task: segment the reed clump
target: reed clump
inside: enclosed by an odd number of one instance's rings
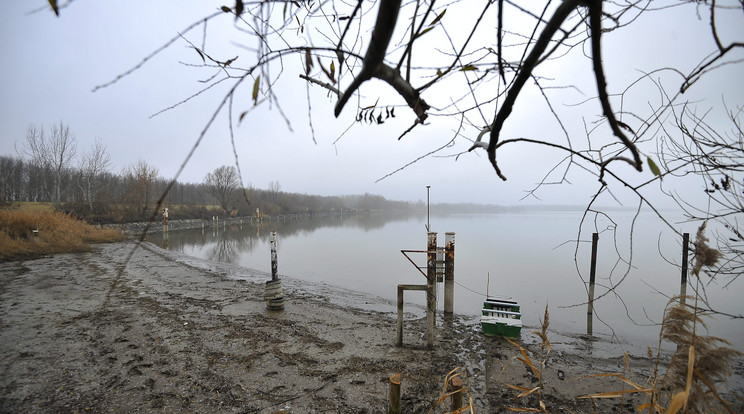
[[[549,355],[551,351],[551,346],[547,334],[549,323],[549,315],[548,306],[546,305],[544,316],[540,322],[541,330],[531,332],[539,337],[541,341],[540,360],[535,363],[530,357],[528,352],[525,348],[508,338],[505,338],[508,342],[520,350],[521,356],[516,358],[528,367],[537,380],[537,385],[533,387],[529,387],[513,384],[504,383],[505,386],[520,393],[515,398],[519,399],[533,395],[537,397],[537,407],[506,407],[508,410],[518,412],[542,412],[547,413],[548,409],[544,400],[544,381],[543,370],[548,360]]]
[[[721,338],[707,335],[707,326],[697,306],[688,306],[679,303],[681,298],[677,297],[672,300],[666,310],[661,333],[661,338],[678,346],[673,355],[664,375],[653,381],[658,382],[658,393],[650,396],[649,413],[660,402],[668,401],[668,410],[673,413],[684,408],[687,413],[710,412],[734,412],[726,401],[720,395],[714,384],[724,382],[733,372],[732,367],[736,359],[742,353],[727,346],[729,342]],[[695,299],[687,297],[687,302]]]
[[[123,239],[123,235],[118,230],[93,226],[70,215],[60,212],[1,209],[0,214],[0,261],[4,261],[33,258],[48,254],[74,252],[84,252],[90,250],[90,244],[119,241]]]
[[[655,370],[649,377],[644,388],[619,374],[610,374],[635,387],[629,392],[645,394],[645,402],[637,407],[638,412],[659,413],[696,413],[719,412],[733,413],[736,411],[719,394],[716,384],[724,382],[732,374],[735,361],[742,353],[729,347],[729,342],[724,339],[708,335],[708,328],[705,322],[706,311],[700,309],[698,302],[702,299],[699,295],[693,296],[678,296],[671,299],[666,307],[658,344]],[[698,228],[694,244],[695,252],[692,274],[696,285],[695,291],[700,292],[700,273],[703,268],[713,268],[721,257],[720,252],[708,245],[708,239],[705,235],[706,222]],[[665,368],[660,365],[662,340],[676,345],[676,350]],[[620,392],[610,392],[584,396],[579,398],[604,398],[620,396]]]
[[[446,414],[475,414],[475,410],[474,405],[469,378],[467,372],[464,367],[457,367],[449,372],[445,377],[443,382],[444,384],[439,398],[428,412],[430,414],[440,406],[446,410]]]

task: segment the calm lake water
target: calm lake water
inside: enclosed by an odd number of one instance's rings
[[[599,234],[594,334],[606,338],[616,337],[626,345],[643,348],[657,345],[660,322],[669,297],[680,293],[681,238],[665,227],[651,213],[611,212],[612,219],[589,217],[583,224],[581,241],[577,244],[582,213],[573,211],[542,211],[475,215],[431,215],[431,230],[438,232],[438,246],[444,246],[445,232],[455,232],[455,313],[477,317],[485,294],[509,296],[520,302],[525,326],[536,327],[549,305],[551,330],[585,334],[592,231]],[[347,288],[395,301],[398,284],[425,284],[425,279],[399,251],[426,249],[426,214],[412,215],[379,215],[339,216],[241,225],[170,232],[167,242],[159,235],[150,236],[151,241],[163,247],[199,258],[236,264],[248,268],[270,272],[270,249],[271,231],[277,231],[279,275]],[[743,313],[741,280],[724,289],[716,281],[706,287],[709,300],[717,310],[739,315]],[[744,350],[744,324],[718,316],[709,322],[711,334],[728,339],[737,349]],[[407,292],[406,303],[422,305],[426,302],[422,292]],[[678,231],[695,234],[695,225],[679,224]],[[409,254],[420,266],[426,263],[425,254]],[[629,244],[630,226],[634,219],[633,244]],[[441,310],[443,288],[439,288],[439,305]]]

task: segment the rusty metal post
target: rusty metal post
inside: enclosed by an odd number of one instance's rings
[[[401,414],[401,373],[397,373],[390,376],[389,395],[389,403],[388,414]]]
[[[593,306],[596,274],[597,254],[598,239],[599,239],[598,233],[593,233],[592,238],[592,247],[591,260],[590,279],[588,296],[587,321],[587,335],[593,335]]]
[[[454,265],[455,243],[455,232],[447,232],[445,235],[444,284],[444,314],[453,314],[454,300]]]
[[[427,346],[433,348],[434,343],[436,300],[436,295],[437,277],[436,273],[437,243],[437,232],[429,232],[428,235],[427,262]]]
[[[687,278],[688,276],[688,267],[689,245],[689,233],[683,233],[683,241],[682,264],[681,274],[680,297],[680,302],[682,306],[685,306],[686,302]]]

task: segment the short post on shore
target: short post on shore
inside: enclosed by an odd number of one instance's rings
[[[266,287],[264,297],[267,304],[267,309],[272,310],[284,310],[284,300],[281,282],[278,276],[278,267],[276,239],[276,231],[272,232],[271,249],[271,268],[272,280],[266,282]]]
[[[388,414],[401,414],[401,373],[396,373],[391,376],[389,382],[389,395]]]

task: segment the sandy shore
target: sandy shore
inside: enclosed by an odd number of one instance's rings
[[[57,255],[33,261],[0,263],[0,412],[71,412],[326,413],[386,413],[389,376],[401,372],[403,413],[428,412],[441,394],[444,376],[455,367],[465,367],[476,413],[504,412],[507,406],[538,406],[535,397],[516,399],[517,392],[503,386],[503,382],[533,388],[538,380],[516,359],[520,352],[501,338],[484,338],[474,320],[439,317],[435,350],[426,349],[421,312],[406,314],[404,347],[395,347],[395,315],[392,305],[376,298],[327,286],[309,286],[283,278],[286,303],[284,312],[269,312],[263,300],[265,273],[184,257],[146,244],[136,250],[123,272],[118,272],[135,245],[128,242],[96,246],[91,253]],[[624,389],[619,381],[600,382],[585,375],[623,371],[622,351],[578,337],[558,336],[544,372],[545,402],[550,412],[594,412],[591,401],[575,398],[586,393]],[[596,401],[597,412],[617,411],[631,412],[638,399]],[[636,357],[631,361],[632,377],[642,383],[654,367],[651,360]],[[530,329],[524,329],[521,342],[538,361],[540,346]],[[741,364],[737,369],[738,380],[723,385],[725,392],[741,395]]]

